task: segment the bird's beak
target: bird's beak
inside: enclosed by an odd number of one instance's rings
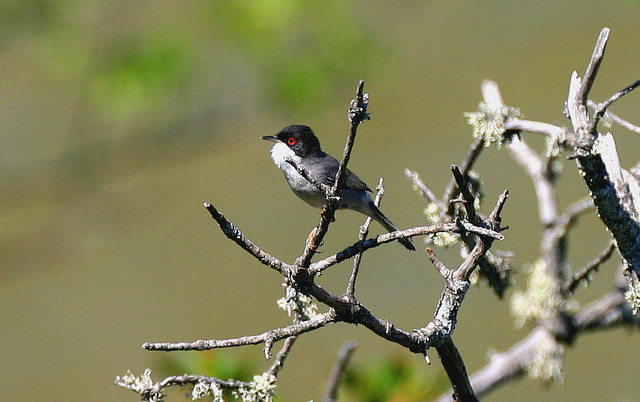
[[[264,140],[267,140],[275,142],[279,141],[279,139],[274,135],[269,135],[267,136],[261,136],[260,138]]]

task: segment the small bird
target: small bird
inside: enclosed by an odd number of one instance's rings
[[[283,173],[288,184],[295,194],[313,207],[323,208],[326,198],[325,193],[301,175],[287,160],[293,161],[296,165],[301,166],[317,181],[329,186],[333,186],[340,162],[321,150],[320,143],[310,127],[303,125],[292,125],[284,128],[276,135],[259,137],[276,143],[271,150],[271,157],[276,165]],[[356,175],[347,168],[344,184],[341,191],[339,209],[353,209],[377,221],[390,232],[400,230],[374,204],[369,194],[373,191]],[[409,250],[416,250],[409,238],[402,238],[397,240]]]

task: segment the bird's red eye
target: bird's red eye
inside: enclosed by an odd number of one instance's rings
[[[294,137],[290,137],[287,141],[287,143],[289,146],[293,146],[297,144],[298,140],[295,138]]]

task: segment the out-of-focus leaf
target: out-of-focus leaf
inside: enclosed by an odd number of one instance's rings
[[[405,356],[395,356],[382,360],[365,367],[355,365],[347,368],[345,375],[343,394],[353,400],[382,401],[417,401],[430,400],[447,390],[449,386],[446,376],[442,371],[437,371],[416,359]]]
[[[187,43],[177,35],[137,35],[118,41],[108,48],[97,63],[97,72],[91,76],[89,86],[89,95],[103,113],[112,118],[127,118],[162,105],[168,100],[168,95],[181,86],[187,78],[192,59],[192,54]]]
[[[386,48],[376,41],[361,22],[351,3],[339,1],[314,2],[310,1],[289,1],[276,2],[264,0],[249,1],[215,1],[211,12],[216,31],[222,40],[239,46],[246,53],[266,79],[267,90],[279,104],[289,108],[310,109],[318,106],[328,95],[347,84],[366,77],[374,61],[381,64],[385,58]]]

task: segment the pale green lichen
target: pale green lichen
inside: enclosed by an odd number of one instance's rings
[[[469,277],[469,283],[472,285],[478,285],[480,278],[480,274],[479,269],[475,269],[471,274]]]
[[[296,313],[305,319],[310,319],[316,317],[318,314],[318,306],[312,302],[312,298],[297,292],[291,297],[283,297],[277,300],[277,306],[287,312],[288,316],[292,316],[292,314]]]
[[[554,382],[562,385],[564,377],[563,372],[564,347],[556,342],[544,342],[539,345],[535,358],[527,365],[526,370],[530,377],[540,379],[546,383]]]
[[[429,203],[425,209],[424,210],[424,214],[429,222],[433,224],[434,224],[440,221],[439,209],[438,205],[434,203]]]
[[[435,245],[440,247],[447,248],[457,244],[459,239],[455,236],[450,233],[446,232],[442,232],[433,234],[428,237],[428,241]]]
[[[527,283],[527,290],[524,292],[520,291],[516,291],[512,297],[510,309],[512,314],[515,318],[515,326],[521,327],[528,322],[534,322],[550,318],[557,314],[560,311],[565,311],[569,310],[569,304],[560,295],[555,286],[554,282],[547,273],[546,265],[544,261],[540,259],[529,267],[529,277]]]
[[[626,303],[628,303],[631,308],[634,315],[637,314],[640,309],[640,286],[636,285],[635,287],[632,281],[628,281],[629,283],[629,288],[626,290],[624,295]]]
[[[596,155],[597,155],[609,152],[609,144],[606,140],[604,135],[600,135],[596,137],[591,149],[591,154]]]
[[[194,385],[191,395],[192,400],[196,400],[201,399],[210,394],[213,402],[224,402],[223,392],[219,385],[214,382],[210,383],[206,382],[199,382]]]
[[[478,106],[478,112],[463,113],[467,119],[467,123],[472,126],[474,138],[483,138],[485,148],[494,143],[499,149],[506,138],[504,136],[505,130],[505,122],[510,120],[519,119],[522,117],[519,109],[514,107],[504,106],[495,109],[491,109],[486,103],[480,102]]]
[[[135,376],[129,369],[123,377],[117,376],[116,379],[116,383],[124,387],[132,390],[141,394],[149,389],[153,386],[153,381],[151,380],[151,376],[152,370],[147,368],[140,377]]]
[[[446,232],[441,232],[439,233],[432,234],[427,237],[427,241],[432,244],[442,247],[446,248],[454,245],[458,243],[459,239],[458,237],[450,233]],[[440,222],[440,214],[439,207],[434,203],[429,203],[425,209],[424,208],[424,213],[428,221],[433,224],[436,224]]]
[[[273,401],[273,396],[275,395],[275,391],[277,387],[277,377],[269,373],[264,373],[261,375],[257,375],[253,377],[253,381],[250,382],[248,387],[241,387],[234,391],[233,392],[233,396],[245,402],[257,402],[264,401],[269,402]]]
[[[565,150],[566,136],[564,132],[559,135],[550,136],[546,137],[545,141],[546,147],[546,154],[548,157],[555,158],[561,155],[561,153]]]

